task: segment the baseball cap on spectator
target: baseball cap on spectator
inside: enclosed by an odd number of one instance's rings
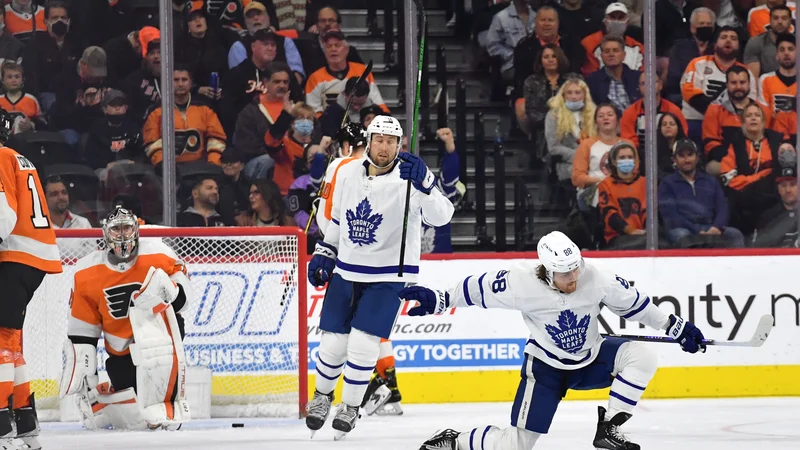
[[[365,96],[369,94],[370,86],[366,81],[361,83],[356,84],[359,78],[360,77],[350,77],[347,81],[345,87],[345,93],[352,92],[355,97],[361,97]]]
[[[150,49],[149,45],[152,41],[156,40],[160,40],[160,32],[157,28],[150,26],[144,26],[139,32],[138,37],[141,48],[142,53],[142,57],[145,57],[147,53]]]
[[[87,69],[88,75],[92,77],[103,77],[107,76],[107,57],[105,52],[100,46],[89,46],[84,51],[80,60],[80,62],[86,65]]]
[[[225,164],[228,163],[244,162],[243,155],[234,147],[228,147],[222,154],[221,159],[221,163]]]
[[[268,29],[260,29],[255,32],[252,37],[253,41],[266,41],[270,40],[275,41],[277,40],[276,35],[274,32]]]
[[[789,166],[781,167],[780,171],[776,178],[776,183],[781,183],[782,181],[793,180],[797,179],[796,167]]]
[[[628,14],[628,10],[625,4],[624,4],[620,2],[616,2],[608,5],[605,11],[605,15],[607,16],[615,12],[621,12],[627,15]]]
[[[673,145],[672,152],[673,156],[682,151],[688,151],[692,152],[697,153],[697,147],[695,143],[690,139],[685,138],[677,140]]]
[[[789,145],[784,144],[779,148],[778,157],[779,170],[776,176],[776,182],[779,183],[783,181],[797,178],[797,173],[796,169],[797,163],[797,154],[793,148]]]
[[[263,12],[261,13],[266,13],[266,7],[261,2],[257,1],[251,1],[244,9],[244,14],[247,15],[250,11],[257,10]]]
[[[332,38],[336,38],[342,40],[346,40],[345,36],[341,31],[337,30],[331,30],[323,36],[322,41],[325,42]]]
[[[124,93],[116,89],[110,89],[104,94],[102,104],[103,108],[110,106],[118,106],[127,105],[127,99]]]
[[[372,105],[362,108],[359,113],[360,115],[360,120],[362,124],[366,117],[371,114],[376,116],[386,114],[378,105]]]

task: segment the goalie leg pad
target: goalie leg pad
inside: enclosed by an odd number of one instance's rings
[[[129,314],[135,341],[130,347],[132,360],[136,368],[138,406],[143,417],[151,426],[165,426],[182,423],[191,419],[188,404],[185,400],[185,355],[177,317],[171,305],[154,315],[152,307],[139,307],[135,305],[130,308]]]
[[[88,429],[101,429],[110,427],[119,430],[143,430],[148,428],[147,424],[140,413],[136,400],[135,389],[129,388],[115,393],[108,383],[102,383],[88,392],[88,397],[76,396],[76,402],[83,418],[84,426]]]
[[[67,395],[79,393],[83,391],[87,391],[98,384],[97,367],[97,348],[90,344],[74,344],[69,340],[65,340],[62,350],[63,359],[65,363],[63,369],[59,387],[59,398],[63,398]]]

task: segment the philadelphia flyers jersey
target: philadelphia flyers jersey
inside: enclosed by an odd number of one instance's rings
[[[200,104],[193,104],[191,100],[184,109],[174,108],[175,141],[176,162],[185,162],[206,159],[212,164],[220,165],[221,156],[226,147],[226,136],[218,117],[210,107]],[[148,115],[143,128],[143,138],[145,142],[145,153],[154,165],[162,161],[162,137],[161,122],[162,110],[159,106]]]
[[[32,95],[26,93],[15,101],[12,101],[7,94],[0,96],[0,107],[10,114],[15,119],[19,117],[30,119],[38,119],[41,113],[41,109],[37,99]]]
[[[116,265],[109,263],[107,250],[97,250],[80,259],[77,263],[70,303],[71,314],[68,325],[68,336],[80,336],[96,339],[103,335],[107,351],[113,355],[129,354],[129,346],[133,339],[133,333],[129,318],[129,309],[133,293],[139,290],[151,266],[162,269],[171,276],[179,272],[185,275],[187,271],[185,265],[168,246],[159,239],[140,239],[138,254],[132,262]]]
[[[13,9],[11,5],[5,5],[5,27],[8,32],[24,43],[28,41],[35,31],[46,32],[44,8],[32,2],[33,14],[17,12]]]
[[[306,103],[310,106],[320,115],[328,106],[336,103],[340,93],[343,91],[349,78],[360,77],[366,69],[365,65],[353,62],[348,62],[348,67],[345,73],[332,74],[326,66],[319,69],[310,75],[306,84]],[[374,104],[379,106],[382,110],[388,114],[389,110],[385,103],[375,82],[374,76],[370,73],[366,80],[369,85],[368,99]]]
[[[30,266],[48,273],[62,273],[60,257],[45,196],[37,170],[29,160],[12,149],[0,146],[0,262],[14,262]]]
[[[792,111],[796,110],[796,99],[797,89],[796,76],[789,80],[785,77],[783,77],[777,72],[769,72],[760,76],[759,83],[759,94],[758,101],[767,108],[774,114],[779,111]],[[786,84],[787,80],[790,84]]]

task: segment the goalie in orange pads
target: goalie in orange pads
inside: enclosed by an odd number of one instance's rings
[[[4,146],[13,129],[13,117],[4,110],[0,109],[0,284],[3,290],[2,303],[3,313],[0,317],[0,448],[8,450],[28,449],[37,450],[41,448],[36,437],[39,433],[34,397],[31,392],[22,351],[21,336],[27,306],[46,274],[62,272],[60,257],[43,189],[35,166],[27,159],[10,148]]]
[[[184,263],[159,239],[139,239],[139,223],[137,217],[128,210],[119,207],[108,216],[103,227],[106,249],[95,251],[79,260],[74,278],[67,340],[63,348],[65,365],[60,384],[60,397],[75,393],[85,428],[94,429],[112,427],[116,429],[173,428],[191,418],[185,395],[185,355],[183,346],[184,326],[180,313],[192,297],[191,286]],[[109,356],[105,364],[111,385],[98,385],[96,345],[102,333]]]

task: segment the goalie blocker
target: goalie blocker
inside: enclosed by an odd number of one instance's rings
[[[190,285],[184,265],[166,245],[157,239],[138,241],[138,219],[130,212],[120,208],[111,213],[104,226],[104,235],[108,250],[99,250],[81,259],[75,277],[67,342],[64,347],[65,364],[60,386],[60,397],[74,393],[85,426],[90,429],[113,427],[118,429],[171,428],[190,419],[189,407],[185,399],[185,355],[182,342],[184,331],[183,320],[178,312],[186,305]],[[105,365],[111,383],[98,385],[96,346],[102,332],[109,355]],[[97,286],[96,280],[103,280],[103,286]]]

